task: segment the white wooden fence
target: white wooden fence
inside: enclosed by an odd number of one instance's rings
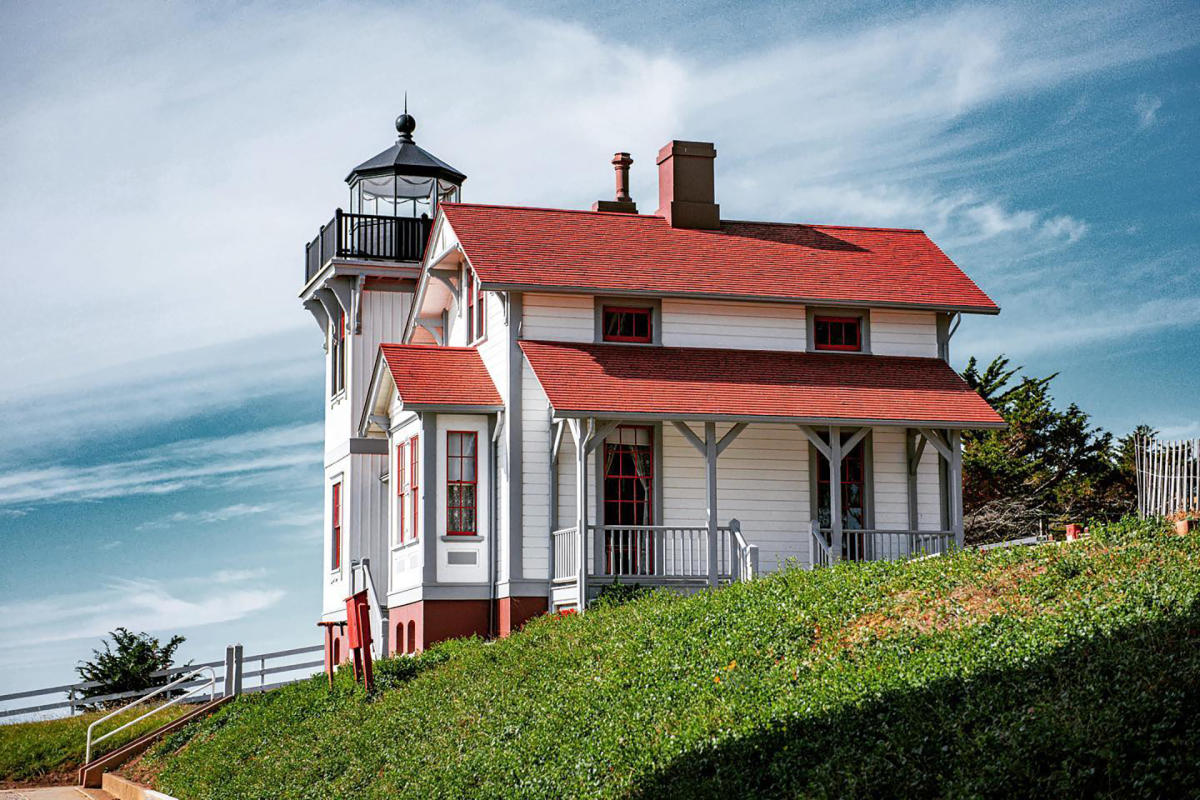
[[[153,672],[151,676],[170,680],[202,668],[224,667],[224,673],[216,673],[215,683],[222,684],[220,694],[252,693],[270,690],[309,677],[315,668],[324,666],[323,646],[319,645],[245,655],[241,645],[230,645],[225,659],[171,667]],[[153,687],[84,698],[85,690],[97,687],[98,682],[80,682],[0,695],[0,705],[8,706],[16,701],[38,698],[43,700],[30,705],[0,708],[0,724],[80,713],[86,706],[142,697],[161,687]],[[191,689],[199,683],[187,682],[175,688],[180,692]],[[323,653],[317,660],[310,657],[315,653]]]
[[[1200,439],[1167,441],[1147,437],[1138,439],[1135,448],[1139,515],[1143,517],[1159,515],[1165,516],[1183,512],[1200,512]]]

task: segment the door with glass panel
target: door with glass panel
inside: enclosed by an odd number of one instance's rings
[[[864,534],[855,532],[866,528],[867,512],[866,506],[867,498],[865,453],[865,440],[861,440],[851,449],[844,452],[839,476],[841,504],[840,513],[843,531],[842,558],[848,560],[869,560],[869,543]],[[827,533],[831,528],[830,500],[831,496],[829,460],[818,454],[817,495],[817,511],[820,529]],[[843,434],[842,439],[844,443],[853,434]]]
[[[641,527],[653,525],[654,468],[653,429],[646,426],[621,426],[605,439],[603,451],[603,508],[605,529],[603,542],[605,575],[651,575],[655,573],[654,533]]]

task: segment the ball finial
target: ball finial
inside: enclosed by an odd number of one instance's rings
[[[412,134],[415,130],[416,126],[415,118],[406,112],[396,118],[395,124],[396,128],[399,133],[401,138],[411,142]]]

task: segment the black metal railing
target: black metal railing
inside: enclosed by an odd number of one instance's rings
[[[424,250],[432,224],[429,218],[405,218],[345,213],[339,209],[332,220],[321,228],[319,234],[306,246],[305,263],[305,283],[311,280],[331,258],[371,259],[397,261],[419,261],[423,258]]]

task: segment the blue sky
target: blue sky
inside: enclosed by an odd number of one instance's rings
[[[1200,159],[1200,12],[1194,4],[893,4],[675,3],[422,5],[398,3],[4,3],[0,55],[0,217],[9,313],[0,395],[0,692],[71,679],[71,668],[116,624],[189,637],[184,655],[205,661],[234,639],[258,650],[315,642],[320,562],[321,353],[318,329],[296,303],[303,244],[347,197],[342,180],[350,167],[387,146],[405,89],[419,124],[416,140],[467,173],[467,200],[582,208],[611,193],[610,155],[619,148],[633,153],[633,196],[647,209],[656,197],[653,155],[670,138],[713,140],[717,146],[717,194],[726,218],[922,227],[1005,309],[999,318],[967,319],[954,341],[955,360],[1004,352],[1036,374],[1058,371],[1056,397],[1077,403],[1118,434],[1143,421],[1174,435],[1200,435],[1200,195],[1195,188]]]

